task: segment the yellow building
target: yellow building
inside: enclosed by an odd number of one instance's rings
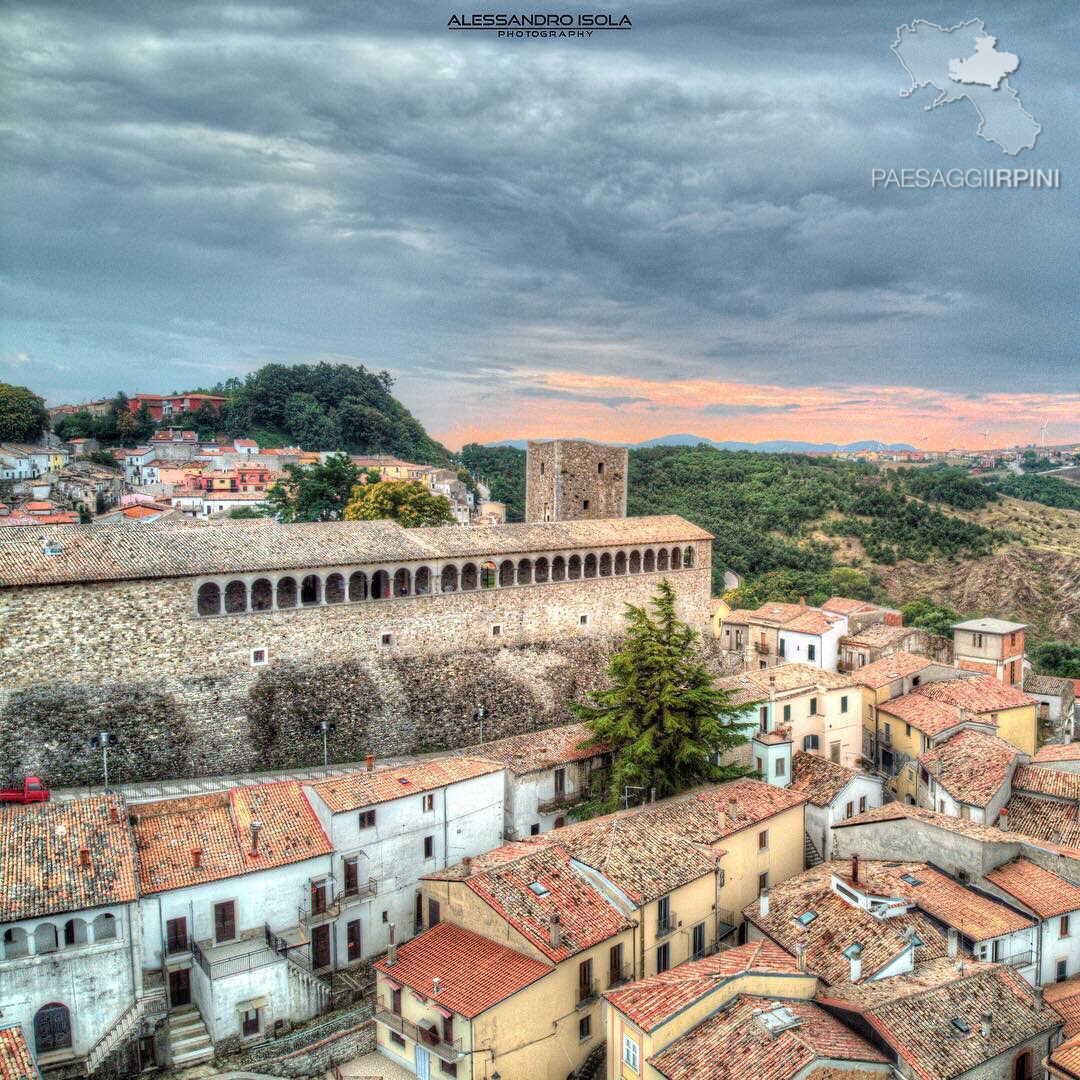
[[[997,736],[1028,755],[1034,755],[1037,745],[1037,702],[1017,686],[1005,684],[989,674],[975,677],[929,683],[922,686],[919,692],[935,701],[958,710],[965,710],[968,716],[995,726]]]

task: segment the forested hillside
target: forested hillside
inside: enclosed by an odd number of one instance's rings
[[[488,447],[472,443],[464,446],[460,455],[461,464],[476,478],[488,485],[492,498],[505,503],[507,507],[507,521],[520,522],[524,520],[525,491],[525,451],[514,447],[506,446]]]

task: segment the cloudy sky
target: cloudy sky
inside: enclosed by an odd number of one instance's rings
[[[626,11],[634,29],[583,40],[505,40],[445,28],[452,11],[531,11],[529,6],[462,8],[404,0],[332,2],[13,2],[3,14],[2,326],[0,380],[30,385],[54,404],[116,392],[184,390],[275,362],[338,360],[391,370],[403,401],[446,443],[558,434],[634,440],[680,431],[720,438],[890,439],[938,447],[1033,440],[1045,419],[1051,441],[1080,440],[1080,360],[1077,355],[1077,253],[1080,246],[1077,57],[1080,29],[1076,2],[936,4],[636,0],[625,7],[542,5],[542,11]],[[899,97],[910,81],[891,48],[899,25],[920,17],[949,26],[977,16],[1022,65],[1009,81],[1043,129],[1035,148],[1011,157],[975,134],[979,120],[966,100],[927,112],[934,91]],[[871,169],[1059,168],[1061,190],[873,191]]]

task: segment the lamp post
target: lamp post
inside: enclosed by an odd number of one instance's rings
[[[116,736],[106,731],[102,731],[92,737],[89,744],[92,749],[100,748],[103,756],[103,765],[104,787],[105,792],[109,793],[108,758],[108,753],[109,747],[116,744]]]
[[[328,767],[328,734],[336,730],[336,724],[325,719],[320,721],[318,726],[313,733],[316,735],[321,735],[323,744],[324,767]]]
[[[482,745],[484,740],[484,722],[486,715],[486,711],[483,705],[479,704],[474,714],[473,719],[479,726],[479,744]]]

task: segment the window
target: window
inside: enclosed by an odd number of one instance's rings
[[[781,658],[786,656],[786,639],[780,636],[778,643],[778,654]]]
[[[921,681],[921,676],[916,675],[912,679],[912,686],[915,687],[919,686]]]
[[[593,995],[592,964],[592,959],[587,959],[579,964],[579,982],[577,1002],[580,1004],[589,1000]]]
[[[393,989],[391,992],[391,1012],[398,1016],[402,1016],[402,991],[399,989]]]
[[[375,826],[375,810],[366,810],[360,812],[358,816],[358,825],[360,829],[371,828]]]
[[[755,758],[755,766],[757,773],[764,773],[763,759],[759,756]]]
[[[186,916],[167,920],[166,927],[166,943],[167,953],[171,955],[178,953],[186,952],[188,948],[188,942],[186,922]]]
[[[657,974],[667,971],[670,967],[670,943],[665,943],[657,948]]]
[[[591,1015],[586,1015],[579,1020],[579,1041],[585,1041],[591,1037]]]
[[[699,923],[693,927],[692,934],[692,954],[693,958],[699,958],[705,955],[705,923]]]
[[[597,468],[598,474],[603,476],[605,467],[604,462],[599,462]]]
[[[883,737],[886,744],[891,743],[891,724],[888,722],[884,722],[883,727]]]
[[[840,700],[841,706],[840,713],[848,713],[848,698],[846,695],[842,695]]]
[[[841,760],[841,752],[842,744],[839,742],[830,742],[830,759],[833,763],[840,764]]]
[[[541,476],[545,475],[545,463],[541,462],[539,467],[539,471]]]
[[[768,728],[768,706],[761,706],[759,709],[759,728],[760,732],[767,732]]]
[[[454,1037],[453,1016],[448,1017],[444,1016],[442,1019],[442,1042],[452,1045],[454,1041]]]
[[[909,723],[905,723],[905,732],[906,736],[910,737],[911,733],[911,727]]]
[[[457,1064],[455,1063],[447,1062],[440,1059],[440,1072],[446,1076],[457,1077]]]
[[[759,895],[765,892],[768,888],[768,872],[759,873],[758,880],[758,891]]]
[[[583,502],[583,510],[588,510],[590,507],[590,501],[586,498]]]
[[[809,701],[809,714],[812,716],[817,714],[817,701],[816,697],[811,697]]]
[[[588,614],[579,614],[579,625],[584,626],[588,624]]]
[[[1017,642],[1016,641],[1017,636],[1015,632],[1010,634],[1010,645],[1015,646]]]
[[[556,796],[564,795],[566,790],[566,777],[564,768],[556,768],[554,771],[554,789]]]
[[[816,656],[816,646],[813,644],[808,644],[807,649],[807,657],[808,661],[814,661]]]
[[[358,859],[355,857],[343,859],[343,890],[346,895],[352,894],[358,892]]]
[[[1057,983],[1063,981],[1067,978],[1067,959],[1062,959],[1057,961],[1055,975]]]
[[[854,805],[853,801],[846,802],[845,811],[845,820],[854,816]]]
[[[759,850],[765,850],[768,846],[768,829],[758,832],[758,844]]]
[[[623,1040],[623,1063],[635,1072],[639,1071],[640,1052],[638,1044],[630,1035],[624,1033]]]
[[[775,763],[775,777],[784,777],[786,774],[786,765],[784,757],[779,757]]]
[[[380,647],[392,647],[395,642],[393,633],[382,633],[380,636]]]
[[[623,967],[623,945],[620,943],[610,948],[609,953],[609,986],[614,986],[621,982],[623,977],[622,969]]]
[[[866,811],[867,807],[867,796],[861,796],[859,800],[859,810],[860,814]]]
[[[245,1010],[241,1015],[242,1037],[249,1038],[258,1035],[259,1031],[259,1017],[257,1009]]]
[[[819,737],[816,735],[805,735],[803,742],[803,748],[805,752],[817,751],[819,748]]]
[[[235,901],[232,900],[214,904],[214,932],[215,942],[223,942],[235,939],[236,933]]]
[[[441,920],[440,906],[437,900],[429,898],[428,903],[428,926],[429,928],[438,924]]]
[[[983,644],[983,635],[980,633],[973,633],[973,643],[976,648],[981,648]]]
[[[423,812],[432,812],[434,809],[434,793],[429,793],[424,795],[423,796]]]
[[[491,631],[493,637],[501,637],[501,625],[496,624],[492,626]]]
[[[406,1047],[406,1040],[395,1031],[390,1031],[390,1040],[396,1045],[402,1048]]]
[[[268,662],[268,649],[264,647],[251,650],[251,666],[258,666],[266,665]]]
[[[540,823],[533,823],[530,828],[530,835],[538,835],[540,832]]]
[[[426,836],[423,840],[423,850],[425,859],[429,859],[434,857],[434,836]]]
[[[791,719],[791,704],[785,704],[783,708],[783,719],[785,724],[790,723]]]
[[[1070,917],[1067,913],[1066,915],[1061,916],[1059,926],[1059,937],[1066,938],[1070,936]]]
[[[34,1031],[36,1051],[38,1055],[61,1049],[70,1048],[72,1044],[70,1013],[67,1007],[60,1003],[51,1003],[44,1006],[34,1015]]]

